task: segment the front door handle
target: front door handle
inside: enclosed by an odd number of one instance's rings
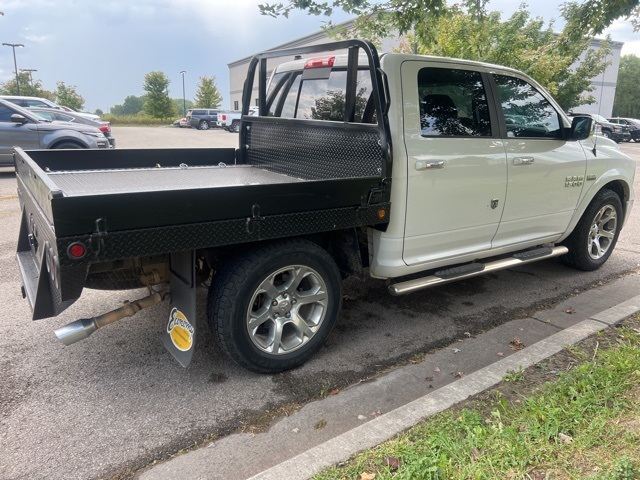
[[[416,170],[421,171],[421,170],[440,169],[444,168],[446,162],[442,160],[430,161],[425,161],[419,160],[421,161],[416,161],[415,166]]]
[[[516,165],[529,165],[534,163],[534,157],[514,157],[513,160],[513,164]]]

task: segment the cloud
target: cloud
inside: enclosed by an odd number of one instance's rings
[[[28,35],[24,35],[24,39],[28,40],[30,42],[38,43],[42,43],[51,39],[53,37],[50,35],[38,35],[26,34]]]

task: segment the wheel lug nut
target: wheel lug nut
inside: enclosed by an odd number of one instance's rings
[[[279,314],[278,313],[274,313],[274,318],[278,318],[279,316]]]
[[[297,300],[296,299],[292,299],[291,302],[293,304],[297,303]]]
[[[277,306],[278,304],[279,303],[275,300],[272,301],[272,306]]]
[[[289,312],[288,311],[285,315],[286,318],[290,318],[290,316],[291,316]]]
[[[284,299],[288,298],[288,295],[286,293],[282,293],[284,294],[282,295]]]

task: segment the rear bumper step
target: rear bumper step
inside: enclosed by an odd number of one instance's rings
[[[557,257],[568,253],[568,249],[563,246],[557,246],[552,248],[544,247],[517,253],[510,257],[486,263],[474,263],[436,272],[434,275],[397,283],[389,286],[389,291],[392,295],[397,296],[408,294],[420,290],[451,282],[517,266],[541,260]]]

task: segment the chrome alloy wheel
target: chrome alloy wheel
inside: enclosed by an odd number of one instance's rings
[[[325,318],[329,302],[326,285],[320,274],[308,266],[292,265],[283,268],[271,274],[263,280],[254,293],[247,312],[246,323],[249,336],[254,345],[263,351],[272,355],[280,355],[287,354],[305,345],[318,331]]]
[[[600,209],[594,218],[588,234],[588,253],[591,259],[597,260],[603,257],[609,249],[615,237],[617,229],[617,215],[616,210],[612,205],[607,204]]]

